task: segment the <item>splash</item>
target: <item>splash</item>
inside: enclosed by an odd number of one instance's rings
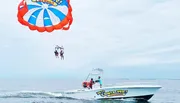
[[[0,98],[64,98],[62,94],[62,93],[47,92],[39,91],[10,91],[12,92],[8,91],[1,91],[0,96]]]

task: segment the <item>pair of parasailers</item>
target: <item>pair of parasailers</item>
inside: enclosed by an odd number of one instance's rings
[[[59,47],[58,44],[55,48],[55,51],[54,51],[56,58],[59,58],[59,55],[60,54],[61,60],[64,60],[64,50],[63,46]],[[60,53],[59,53],[58,52],[59,48],[60,49]]]

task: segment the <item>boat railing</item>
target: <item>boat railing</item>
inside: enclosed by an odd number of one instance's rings
[[[116,86],[130,85],[156,85],[158,83],[150,82],[122,82],[122,83],[108,84],[104,85],[105,87]]]

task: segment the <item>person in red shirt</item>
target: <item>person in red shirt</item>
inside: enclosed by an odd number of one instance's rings
[[[89,86],[91,90],[94,83],[93,78],[91,78],[89,85]]]

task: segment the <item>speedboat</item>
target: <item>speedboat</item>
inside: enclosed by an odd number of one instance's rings
[[[130,98],[138,100],[149,100],[154,94],[157,90],[161,88],[161,86],[155,85],[127,85],[125,86],[118,86],[106,87],[90,89],[81,89],[68,91],[64,92],[64,96],[71,97],[71,98],[84,99],[98,99],[96,100],[103,99],[125,99]]]
[[[88,88],[86,88],[74,90],[65,91],[63,94],[65,97],[69,97],[79,99],[93,99],[97,100],[108,99],[125,99],[129,98],[137,100],[145,100],[147,101],[162,87],[158,85],[123,85],[119,86],[115,85],[117,86],[99,87],[93,87],[92,89]],[[99,69],[99,68],[97,69],[93,69],[93,71],[102,71],[100,72],[104,71]],[[88,78],[91,74],[92,75],[92,73],[88,75]]]

